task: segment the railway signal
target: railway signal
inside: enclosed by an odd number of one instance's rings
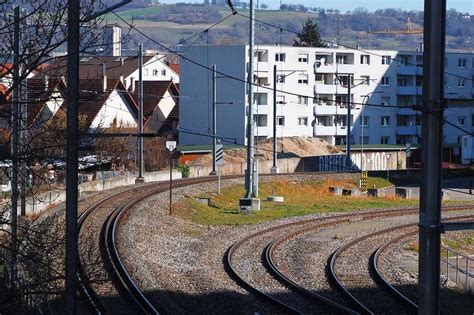
[[[169,207],[169,215],[173,214],[172,213],[172,175],[173,163],[172,159],[173,153],[176,148],[176,141],[166,141],[166,145],[165,145],[167,149],[170,153],[170,174],[169,187],[170,191],[169,196],[170,194]]]

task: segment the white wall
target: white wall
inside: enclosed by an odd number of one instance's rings
[[[412,51],[374,50],[362,51],[339,48],[316,48],[262,45],[255,48],[256,52],[266,51],[266,60],[258,62],[255,56],[254,77],[260,78],[266,82],[265,86],[254,87],[254,93],[267,93],[267,104],[255,106],[257,115],[266,115],[267,125],[256,128],[256,137],[272,137],[273,111],[273,66],[277,64],[277,74],[286,75],[285,82],[277,84],[277,96],[285,95],[285,104],[277,104],[277,116],[285,116],[285,125],[277,127],[277,136],[322,136],[334,144],[336,136],[346,137],[347,129],[340,125],[321,129],[319,126],[313,127],[317,116],[329,115],[333,123],[336,115],[347,116],[347,107],[345,103],[341,106],[330,106],[313,104],[313,96],[324,94],[347,96],[347,89],[339,84],[316,84],[314,67],[317,54],[324,54],[334,58],[325,57],[326,64],[316,68],[317,73],[336,74],[340,76],[349,73],[353,74],[355,86],[351,90],[353,106],[351,113],[353,117],[351,133],[356,144],[361,144],[361,136],[368,137],[368,144],[381,144],[381,137],[389,137],[389,144],[396,144],[397,136],[406,135],[414,140],[421,132],[421,126],[406,126],[410,128],[397,126],[397,115],[408,115],[413,119],[421,114],[408,108],[395,108],[399,95],[407,95],[410,99],[407,105],[415,105],[415,95],[421,98],[422,87],[416,87],[416,75],[422,75],[422,68],[415,65],[422,65],[422,52]],[[180,126],[204,133],[210,132],[211,111],[210,107],[211,87],[209,73],[182,59],[181,96]],[[231,74],[245,68],[248,57],[245,52],[248,47],[241,46],[196,47],[187,51],[185,56],[203,64],[218,63],[218,70],[226,74]],[[446,72],[471,78],[473,69],[474,53],[447,53],[447,62]],[[218,132],[225,130],[227,136],[239,138],[245,130],[245,117],[228,114],[221,115],[220,108],[228,108],[223,105],[218,105]],[[446,97],[461,98],[471,98],[473,91],[472,80],[465,80],[465,87],[459,87],[459,77],[447,74]],[[446,110],[447,119],[457,124],[458,116],[465,116],[465,128],[472,130],[472,109],[468,107],[457,107]],[[235,87],[229,86],[231,79],[218,79],[218,91],[228,99],[230,94],[235,93]],[[211,143],[202,137],[180,134],[181,144],[192,144]],[[461,132],[455,128],[446,126],[445,131],[446,143],[456,143]],[[348,55],[354,64],[337,64],[335,55]],[[362,114],[369,117],[369,125],[362,131],[360,123]],[[298,95],[308,96],[308,105],[298,104]],[[307,127],[298,125],[298,117],[308,117]],[[390,116],[390,126],[381,126],[382,116]],[[399,86],[397,80],[403,77],[408,79],[408,87]],[[370,64],[361,64],[361,55],[369,55]],[[457,61],[461,58],[466,59],[466,68],[459,68]],[[389,98],[389,106],[370,106],[370,104],[380,105],[383,99]],[[276,61],[275,55],[285,53],[285,62]],[[307,75],[308,83],[297,82],[301,75]],[[409,62],[405,65],[398,61],[403,56],[407,56]],[[383,56],[389,56],[392,61],[388,64],[382,63]],[[389,77],[390,85],[382,85],[382,77]],[[244,92],[240,92],[241,101],[247,103],[247,97]],[[369,85],[361,84],[364,76],[369,76]],[[306,55],[306,60],[299,60],[302,55]],[[240,74],[239,78],[245,78],[246,74]]]
[[[123,125],[132,127],[136,127],[136,117],[132,114],[133,112],[129,105],[125,102],[123,98],[118,91],[114,90],[106,101],[97,115],[94,119],[90,127],[91,129],[100,128],[105,128],[110,127],[115,119],[119,125]]]
[[[161,61],[159,56],[153,56],[148,62],[144,63],[143,68],[143,81],[156,81],[173,80],[175,84],[180,82],[180,76],[169,67]],[[128,90],[130,89],[132,81],[137,82],[139,78],[138,64],[137,69],[124,79],[124,84]],[[135,84],[134,82],[132,88],[134,88]],[[164,69],[165,73],[162,73]]]

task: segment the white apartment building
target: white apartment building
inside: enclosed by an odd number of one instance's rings
[[[273,137],[273,84],[274,64],[276,68],[277,137],[300,136],[321,138],[332,144],[345,144],[347,130],[346,126],[349,74],[353,77],[351,92],[352,107],[351,142],[355,144],[395,144],[418,143],[421,135],[421,113],[412,110],[411,106],[421,103],[422,90],[423,60],[422,51],[356,50],[341,48],[320,48],[264,45],[255,47],[254,68],[253,82],[259,85],[253,87],[255,107],[255,136],[259,139]],[[212,133],[212,73],[198,64],[211,68],[214,63],[217,68],[217,137],[233,138],[239,144],[246,144],[247,95],[248,45],[238,46],[192,47],[186,50],[180,64],[180,128],[187,131],[179,133],[180,144],[186,145],[211,143],[212,138],[206,135]],[[445,97],[462,105],[445,110],[445,119],[456,126],[472,132],[474,128],[473,84],[474,70],[474,53],[456,53],[446,53]],[[449,124],[445,124],[445,143],[457,143],[464,133]]]

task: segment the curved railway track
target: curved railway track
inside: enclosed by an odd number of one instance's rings
[[[329,275],[331,279],[336,285],[339,290],[351,301],[354,307],[360,312],[364,314],[370,314],[389,313],[393,314],[408,313],[417,313],[417,305],[388,283],[381,275],[377,267],[377,261],[380,254],[379,249],[387,250],[388,246],[417,233],[417,224],[406,224],[385,229],[359,237],[345,244],[335,251],[331,256],[328,265]],[[449,218],[445,220],[461,220],[473,218],[473,215]],[[352,272],[346,273],[344,270],[349,265],[357,268]],[[380,243],[384,244],[380,248]]]
[[[355,214],[347,214],[329,217],[305,220],[277,226],[257,232],[242,239],[232,245],[225,254],[224,261],[228,272],[235,281],[248,290],[255,293],[280,308],[292,313],[305,313],[312,307],[312,312],[327,313],[345,313],[354,314],[362,310],[346,306],[348,301],[347,297],[340,298],[329,297],[301,285],[294,281],[278,268],[278,264],[273,259],[275,249],[282,243],[301,234],[308,233],[322,228],[346,223],[350,220],[368,220],[391,216],[393,217],[417,213],[418,208],[407,208],[409,209],[374,211]],[[248,271],[250,262],[237,262],[239,248],[247,246],[257,249],[263,249],[260,254],[256,249],[252,259],[254,264],[258,264],[260,259],[268,272],[265,276],[261,271],[257,274]],[[283,286],[278,290],[280,294],[275,294],[264,285],[260,285],[255,281],[255,277],[268,277],[268,273]],[[449,207],[443,211],[455,211],[472,209],[472,206]],[[301,294],[310,306],[301,306]],[[290,298],[283,298],[281,292],[289,291]],[[262,269],[262,267],[253,267],[252,269]],[[275,232],[280,234],[274,237]]]
[[[154,314],[158,313],[157,309],[153,306],[133,281],[123,265],[115,243],[116,229],[127,210],[154,194],[169,190],[169,182],[159,182],[136,187],[108,196],[85,209],[78,219],[80,258],[78,264],[78,275],[81,294],[93,312],[97,314],[124,314],[143,313]],[[183,179],[173,181],[173,187],[179,187],[212,181],[216,181],[214,177]],[[236,176],[225,176],[226,179],[236,178]]]
[[[415,230],[410,232],[402,234],[390,240],[379,247],[372,253],[370,260],[370,266],[374,279],[379,283],[394,296],[399,299],[401,303],[405,304],[412,312],[418,312],[418,306],[416,300],[416,292],[404,292],[393,285],[384,276],[381,271],[379,267],[379,262],[381,255],[388,251],[389,247],[401,242],[406,239],[417,235],[417,230]],[[464,216],[449,218],[444,219],[444,221],[455,221],[472,220],[474,216],[467,215],[469,216]]]

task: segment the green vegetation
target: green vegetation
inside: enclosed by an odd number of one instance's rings
[[[261,202],[261,211],[248,215],[240,212],[238,208],[239,199],[244,195],[244,189],[242,185],[232,186],[224,188],[221,195],[214,193],[205,194],[195,197],[206,197],[211,199],[211,206],[204,205],[193,197],[189,197],[183,202],[175,205],[173,213],[183,218],[199,224],[208,225],[232,225],[253,224],[280,218],[330,212],[345,212],[362,209],[373,208],[382,208],[406,206],[417,206],[418,200],[409,200],[393,197],[380,198],[364,197],[334,196],[328,192],[328,186],[344,186],[348,188],[356,187],[355,183],[348,181],[344,182],[324,181],[311,181],[299,182],[287,180],[280,180],[275,182],[260,183],[259,190]],[[285,197],[285,203],[273,203],[264,201],[268,195],[277,195]],[[376,179],[374,183],[383,183],[383,179]]]
[[[415,28],[422,28],[423,22],[423,11],[407,11],[391,9],[378,10],[371,12],[363,8],[355,9],[351,12],[342,13],[336,10],[316,8],[309,10],[296,10],[287,8],[289,11],[275,10],[258,10],[256,19],[277,26],[277,30],[267,24],[257,24],[256,42],[263,44],[273,44],[281,42],[285,45],[290,45],[296,40],[296,34],[302,32],[302,24],[309,18],[318,24],[323,39],[339,43],[353,47],[357,46],[388,49],[417,49],[423,35],[380,35],[374,34],[369,36],[368,31],[395,30],[404,30],[409,16]],[[211,8],[200,5],[177,4],[173,5],[161,4],[156,6],[122,11],[116,14],[129,21],[133,19],[137,27],[165,45],[173,45],[191,35],[204,30],[220,19],[228,16],[232,13],[229,7]],[[210,45],[229,44],[242,44],[247,41],[248,31],[248,21],[249,9],[236,7],[238,15],[231,16],[211,29],[208,34],[193,44],[198,45],[205,45],[208,39]],[[463,14],[452,9],[447,11],[446,39],[448,48],[457,49],[470,49],[469,35],[473,33],[474,25],[469,18],[464,18]],[[116,22],[122,24],[115,15],[109,14],[104,18],[109,22]],[[174,35],[169,38],[162,35],[170,32]],[[278,28],[291,31],[285,31],[280,35]],[[135,37],[140,36],[132,31],[131,36]],[[149,41],[148,46],[155,46]],[[345,31],[339,33],[340,28]]]
[[[178,170],[182,173],[182,177],[184,178],[188,178],[190,173],[190,169],[189,165],[185,164],[180,164],[175,168]]]

